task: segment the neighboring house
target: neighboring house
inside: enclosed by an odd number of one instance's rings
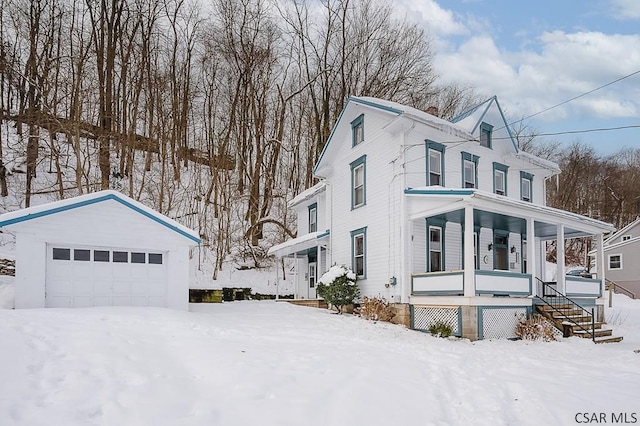
[[[612,234],[604,240],[603,244],[604,250],[604,257],[597,257],[595,251],[589,254],[595,257],[596,271],[603,271],[602,264],[605,264],[604,275],[609,280],[629,291],[627,292],[621,291],[635,298],[640,296],[640,218],[637,219],[618,231]]]
[[[424,329],[439,318],[452,324],[455,334],[471,338],[512,337],[518,315],[530,313],[537,295],[541,295],[546,241],[557,240],[559,266],[564,264],[564,239],[594,235],[601,240],[602,234],[614,230],[611,225],[587,217],[545,206],[545,185],[548,178],[561,172],[556,164],[521,151],[517,147],[495,96],[471,109],[450,122],[416,109],[384,100],[365,97],[350,97],[313,171],[320,183],[296,197],[289,205],[298,213],[298,237],[269,250],[277,257],[295,257],[302,268],[297,270],[298,297],[315,297],[315,278],[331,264],[345,264],[356,272],[362,296],[381,296],[390,301],[410,308],[412,328]],[[577,277],[565,278],[562,271],[555,286],[558,291],[574,297],[586,306],[597,306],[602,317],[602,281]]]
[[[112,306],[156,306],[187,310],[189,298],[190,266],[190,249],[201,241],[196,233],[171,219],[116,191],[101,191],[0,215],[0,229],[16,234],[16,248],[15,308]]]

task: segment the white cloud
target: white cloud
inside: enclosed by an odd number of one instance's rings
[[[436,53],[435,65],[444,80],[454,82],[466,82],[485,95],[497,94],[503,104],[513,116],[529,115],[596,88],[640,69],[640,35],[619,35],[594,32],[583,32],[567,33],[560,30],[541,34],[536,44],[518,52],[500,50],[490,36],[472,36],[454,49]],[[640,110],[640,73],[538,117],[541,120],[559,120],[569,116],[611,118],[632,117],[637,116]]]
[[[621,19],[640,19],[640,2],[637,0],[612,0],[612,3],[615,10],[615,16]]]
[[[426,26],[436,37],[458,35],[465,35],[469,34],[469,30],[452,11],[443,9],[435,0],[422,0],[418,1],[412,0],[397,0],[393,5],[407,11],[413,19],[424,22]],[[417,14],[419,17],[414,16]]]

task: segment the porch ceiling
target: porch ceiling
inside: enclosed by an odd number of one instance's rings
[[[593,219],[573,213],[492,194],[473,189],[461,190],[453,190],[442,188],[429,187],[422,189],[405,190],[405,194],[410,195],[410,218],[415,219],[422,217],[432,217],[462,224],[464,220],[464,205],[472,204],[474,211],[474,225],[494,229],[500,229],[522,234],[526,233],[526,219],[533,218],[535,227],[535,236],[543,240],[557,239],[558,224],[563,224],[565,238],[574,238],[594,235],[604,232],[609,232],[614,229],[612,225]]]

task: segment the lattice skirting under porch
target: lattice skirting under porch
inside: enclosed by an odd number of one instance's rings
[[[443,322],[452,327],[452,334],[457,336],[461,335],[461,315],[459,307],[429,307],[413,306],[413,327],[415,330],[426,331],[428,332],[430,326],[437,322]]]
[[[515,337],[515,332],[516,326],[520,318],[527,318],[528,312],[527,307],[478,307],[478,321],[480,333],[479,339],[502,339]]]

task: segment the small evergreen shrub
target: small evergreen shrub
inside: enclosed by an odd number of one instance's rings
[[[337,310],[340,315],[344,306],[353,304],[359,295],[359,289],[356,282],[356,276],[354,272],[344,266],[340,266],[334,265],[318,280],[317,294],[328,303],[334,306]]]
[[[430,334],[436,337],[441,337],[445,338],[451,336],[453,331],[452,326],[442,321],[437,321],[430,325],[428,330]]]
[[[516,336],[524,340],[532,340],[555,341],[556,339],[554,333],[554,326],[542,316],[538,314],[534,314],[528,319],[523,315],[521,314],[518,320],[515,332]]]
[[[362,318],[375,321],[391,321],[395,315],[395,311],[388,301],[382,297],[379,296],[375,297],[364,297],[358,312]]]

